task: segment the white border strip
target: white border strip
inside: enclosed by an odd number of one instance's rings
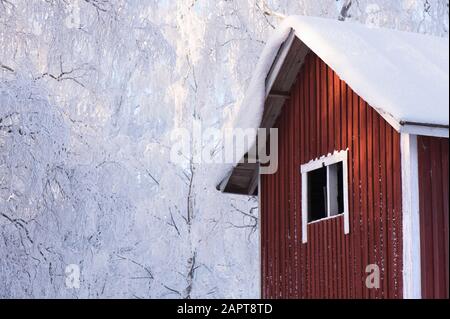
[[[401,154],[402,176],[402,196],[403,218],[403,297],[406,299],[421,299],[421,262],[420,239],[420,220],[419,201],[418,168],[417,136],[403,133],[401,136]]]

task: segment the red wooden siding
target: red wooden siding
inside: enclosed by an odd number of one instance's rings
[[[261,175],[262,271],[262,292],[264,298],[402,298],[402,262],[400,136],[393,128],[359,97],[322,61],[312,52],[307,58],[276,125],[279,130],[279,170],[275,175]],[[300,165],[337,150],[341,150],[349,148],[349,186],[350,234],[344,235],[343,216],[308,225],[308,244],[302,244],[301,223],[301,186]],[[368,264],[378,264],[381,272],[381,288],[376,290],[368,290],[365,285],[366,276],[365,269]]]
[[[422,294],[423,298],[449,298],[449,209],[448,196],[449,174],[448,170],[449,166],[448,158],[449,152],[449,140],[444,138],[422,137],[418,137],[419,182],[421,231],[421,256],[422,278]]]

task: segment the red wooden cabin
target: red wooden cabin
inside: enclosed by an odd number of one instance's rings
[[[444,100],[444,104],[434,96],[429,96],[429,104],[420,107],[436,113],[428,117],[408,108],[398,110],[383,108],[383,89],[376,92],[380,97],[361,87],[358,81],[366,81],[365,86],[376,86],[379,78],[371,79],[364,68],[356,75],[361,65],[352,65],[352,47],[345,53],[333,42],[331,30],[338,30],[344,41],[354,33],[375,34],[374,42],[386,35],[388,40],[408,35],[389,30],[371,29],[341,22],[312,20],[298,17],[290,21],[292,30],[282,43],[278,52],[269,58],[271,67],[265,74],[265,102],[260,127],[278,128],[279,158],[278,171],[272,175],[258,175],[258,165],[243,162],[235,166],[219,186],[223,192],[248,195],[259,194],[260,206],[261,278],[261,297],[266,298],[449,298],[448,141],[448,70],[434,70],[442,73],[444,83],[436,84]],[[397,76],[408,83],[395,83],[397,90],[408,89],[413,98],[421,99],[426,92],[413,91],[406,77],[386,71],[386,80]],[[344,65],[353,67],[351,77],[342,70]],[[411,36],[410,41],[426,42],[425,38]],[[367,64],[385,62],[382,55],[380,61],[367,59]],[[448,60],[448,38],[445,51],[440,53]],[[405,56],[405,66],[415,61]],[[377,267],[379,271],[379,282],[374,276]],[[394,46],[398,43],[385,42],[384,46]],[[379,104],[374,107],[367,100],[373,100]],[[426,71],[432,64],[420,66]],[[405,69],[409,76],[415,70]],[[407,117],[414,115],[414,122]],[[434,59],[432,54],[425,59]]]

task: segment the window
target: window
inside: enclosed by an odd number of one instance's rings
[[[321,158],[301,166],[302,184],[302,226],[303,234],[302,239],[303,243],[307,243],[307,224],[317,222],[340,215],[344,215],[344,230],[345,234],[349,234],[348,202],[347,151],[341,151],[329,156]]]

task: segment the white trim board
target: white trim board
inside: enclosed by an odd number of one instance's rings
[[[438,137],[449,138],[449,130],[448,128],[440,127],[432,127],[417,125],[406,124],[402,126],[401,127],[399,132],[401,133],[415,135],[427,136]]]
[[[417,136],[403,133],[401,135],[401,153],[402,181],[403,233],[403,297],[406,299],[421,299],[421,262],[420,239],[420,223],[418,167]]]
[[[343,213],[344,217],[344,234],[349,234],[350,230],[349,215],[348,188],[348,148],[347,150],[336,152],[312,161],[306,164],[302,165],[300,169],[302,182],[302,243],[307,243],[308,238],[307,234],[308,222],[308,205],[307,201],[308,195],[308,172],[324,167],[328,167],[327,176],[327,184],[329,184],[329,166],[341,162],[343,163],[343,183],[344,211]],[[327,213],[328,217],[316,222],[318,222],[337,216],[331,216],[329,211]],[[327,205],[329,210],[330,210],[329,204]]]

